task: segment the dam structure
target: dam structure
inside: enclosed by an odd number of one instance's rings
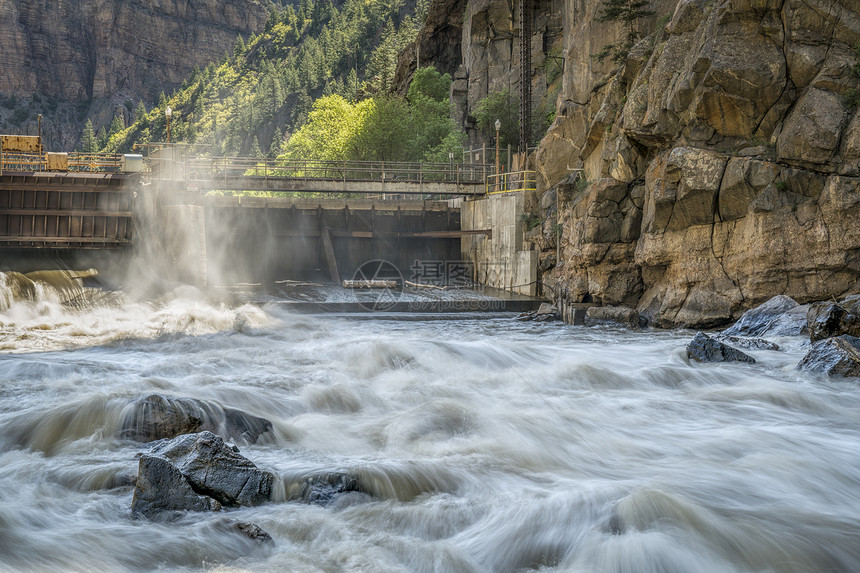
[[[367,261],[386,261],[405,277],[444,287],[447,270],[457,266],[458,279],[532,296],[536,295],[534,260],[513,245],[522,235],[516,212],[522,209],[522,200],[512,195],[495,195],[488,182],[493,176],[492,165],[320,161],[282,162],[244,158],[209,157],[196,154],[193,146],[178,144],[158,146],[148,155],[44,153],[37,137],[2,136],[0,151],[0,245],[5,265],[23,264],[36,268],[46,256],[93,267],[143,251],[154,257],[173,280],[201,286],[267,283],[284,279],[341,282],[352,278]],[[479,218],[472,215],[488,193],[494,195]],[[469,213],[468,221],[462,221],[463,208]]]

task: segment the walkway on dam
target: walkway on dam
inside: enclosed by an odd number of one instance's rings
[[[487,191],[487,178],[494,173],[493,166],[447,163],[360,161],[327,161],[313,160],[291,161],[237,157],[214,157],[184,156],[169,148],[152,155],[149,179],[153,183],[178,185],[202,191],[259,191],[305,193],[330,193],[360,195],[410,195],[439,198],[443,197],[484,195]]]

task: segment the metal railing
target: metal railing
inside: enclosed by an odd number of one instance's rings
[[[490,194],[505,193],[521,191],[536,191],[536,171],[521,171],[488,175],[486,179],[485,193]]]
[[[356,181],[383,181],[393,183],[450,183],[472,185],[482,185],[493,170],[493,166],[483,164],[467,165],[450,163],[351,161],[330,161],[308,160],[291,161],[234,157],[185,157],[176,161],[165,159],[152,158],[152,176],[156,179],[181,179],[189,181],[212,181],[241,177],[272,179],[322,180],[347,182]]]
[[[67,161],[63,163],[61,167],[54,167],[48,163],[48,153],[30,153],[15,152],[0,154],[0,172],[38,172],[49,171],[72,172],[119,173],[122,165],[122,154],[102,153],[89,153],[71,152],[66,155]]]

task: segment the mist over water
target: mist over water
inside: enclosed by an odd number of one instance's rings
[[[794,370],[806,347],[803,339],[777,339],[783,351],[751,351],[758,364],[690,364],[683,351],[691,332],[639,332],[476,318],[453,321],[354,320],[340,317],[290,315],[276,305],[227,305],[186,286],[160,299],[71,309],[44,293],[30,301],[0,306],[0,571],[560,571],[625,573],[756,572],[860,571],[860,401],[857,381],[823,378]],[[257,507],[189,514],[175,522],[157,523],[131,518],[130,507],[140,445],[118,438],[122,417],[133,399],[153,393],[206,400],[270,419],[274,430],[261,444],[238,444],[243,455],[282,478],[278,500]],[[362,491],[344,494],[327,507],[286,501],[307,476],[341,471],[359,477]],[[224,527],[227,519],[256,523],[274,538],[275,546],[257,545]]]

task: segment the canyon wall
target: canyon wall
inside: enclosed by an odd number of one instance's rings
[[[655,14],[636,23],[641,39],[619,63],[593,57],[606,45],[621,42],[626,31],[620,23],[600,23],[601,0],[564,0],[562,5],[536,1],[533,82],[546,93],[546,58],[560,52],[564,65],[554,122],[530,161],[538,173],[538,191],[524,203],[543,224],[525,234],[525,248],[538,249],[544,294],[559,301],[634,306],[655,325],[703,327],[729,322],[746,309],[781,293],[803,302],[860,292],[860,24],[860,4],[853,0],[653,0],[649,7]],[[440,62],[444,71],[455,71],[454,114],[467,127],[475,103],[489,91],[518,87],[518,4],[502,0],[469,0],[460,12],[461,60]],[[442,34],[457,23],[451,18],[443,25],[428,21],[427,38]]]
[[[563,228],[555,267],[542,266],[549,293],[567,302],[594,301],[604,304],[633,306],[659,326],[715,326],[738,317],[742,311],[779,293],[803,302],[860,292],[860,119],[857,94],[860,89],[860,4],[846,0],[681,0],[616,69],[601,68],[589,54],[597,51],[592,40],[606,37],[586,12],[577,17],[584,2],[571,0],[566,7],[576,25],[566,29],[568,59],[558,117],[533,159],[540,178],[537,201],[547,219],[534,247],[547,249],[544,260],[557,254],[547,246],[555,237],[548,227],[557,216]],[[571,168],[583,168],[582,175],[572,175]]]
[[[0,3],[0,57],[4,72],[0,77],[0,95],[30,98],[35,95],[38,102],[49,99],[82,104],[97,125],[109,123],[117,107],[129,100],[154,102],[162,90],[168,92],[188,77],[195,66],[204,66],[233,48],[238,35],[248,36],[261,30],[268,15],[263,0],[40,0],[6,0]],[[76,136],[80,130],[67,126]],[[51,111],[36,110],[50,117]],[[65,118],[70,123],[79,118]]]

